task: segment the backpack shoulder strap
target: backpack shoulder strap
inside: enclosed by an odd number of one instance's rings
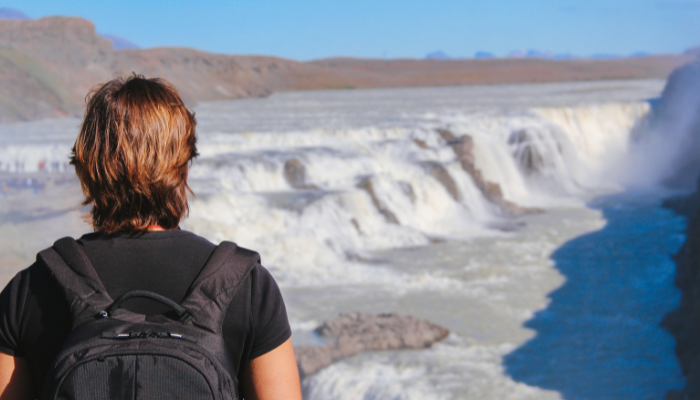
[[[239,247],[235,243],[223,241],[214,251],[200,273],[191,286],[187,295],[182,304],[193,318],[193,323],[214,333],[221,334],[223,322],[230,303],[241,284],[248,276],[254,267],[260,263],[260,256],[256,252]]]
[[[73,318],[73,329],[88,320],[96,317],[100,312],[104,310],[113,302],[103,285],[89,260],[78,243],[71,236],[57,240],[52,247],[42,251],[37,255],[37,259],[47,267],[65,293]]]

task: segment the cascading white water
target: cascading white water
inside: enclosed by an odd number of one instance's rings
[[[603,177],[607,161],[624,154],[631,127],[649,110],[646,102],[523,109],[505,115],[484,112],[438,115],[425,122],[419,114],[411,126],[316,129],[296,131],[240,132],[234,130],[201,133],[200,157],[192,169],[192,185],[198,196],[192,202],[192,216],[184,225],[197,232],[206,232],[217,240],[235,237],[245,246],[265,249],[265,263],[280,277],[283,285],[328,285],[330,281],[373,280],[355,260],[368,257],[367,251],[424,245],[437,238],[464,239],[477,236],[498,234],[488,228],[505,223],[503,212],[486,198],[467,171],[462,169],[451,146],[437,132],[437,128],[448,129],[456,136],[469,135],[473,140],[476,165],[486,180],[499,185],[506,199],[520,205],[539,207],[580,201],[602,189],[609,189],[614,184]],[[295,159],[303,166],[306,188],[294,189],[285,178],[285,163]],[[454,183],[453,193],[433,175],[435,165],[442,166]]]

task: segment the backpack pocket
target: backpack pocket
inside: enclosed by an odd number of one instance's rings
[[[192,365],[180,359],[158,354],[140,354],[136,355],[118,355],[106,357],[100,356],[76,365],[65,376],[56,395],[56,400],[124,400],[128,399],[141,400],[161,400],[190,399],[213,400],[218,398],[204,374]]]

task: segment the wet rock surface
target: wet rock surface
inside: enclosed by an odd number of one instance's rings
[[[504,199],[502,191],[499,184],[487,181],[483,176],[481,171],[475,166],[475,158],[473,153],[474,145],[473,140],[469,135],[458,136],[446,129],[438,129],[437,131],[452,149],[457,157],[462,167],[472,178],[478,189],[484,194],[485,198],[507,213],[514,216],[532,213],[541,212],[541,210],[536,208],[521,207],[516,204]]]
[[[677,266],[675,283],[682,293],[681,302],[678,308],[666,315],[661,325],[669,331],[676,338],[676,354],[682,369],[687,379],[687,386],[681,391],[670,391],[666,399],[700,399],[700,334],[700,313],[697,312],[700,308],[700,211],[700,202],[697,202],[689,221],[686,241],[678,254],[674,257]],[[685,209],[680,209],[678,213],[684,213]],[[699,197],[693,196],[696,201]],[[667,206],[672,204],[666,202]]]
[[[302,346],[295,348],[298,367],[302,378],[310,375],[344,358],[368,351],[415,349],[424,349],[445,338],[449,334],[448,330],[425,320],[393,313],[389,314],[369,314],[358,312],[352,312],[340,315],[336,318],[325,322],[316,328],[316,333],[322,337],[335,340],[331,343],[320,346]]]
[[[366,191],[370,197],[375,207],[385,218],[387,222],[394,224],[400,224],[397,218],[393,212],[383,204],[380,201],[376,195],[373,184],[371,179],[366,179],[355,185],[360,189]]]
[[[285,179],[293,188],[298,189],[319,189],[316,185],[306,183],[306,169],[303,163],[297,159],[291,159],[286,161],[284,167],[284,175]]]
[[[679,307],[666,315],[661,324],[665,328],[676,338],[676,354],[682,369],[687,379],[687,386],[681,391],[670,391],[666,397],[670,400],[691,400],[700,399],[700,334],[700,290],[700,195],[697,191],[689,196],[670,199],[665,202],[665,206],[688,218],[688,225],[686,231],[686,241],[674,258],[676,265],[676,274],[675,283],[682,293],[681,301]]]
[[[450,195],[455,201],[460,201],[460,196],[455,181],[444,166],[436,162],[424,162],[423,166],[447,191]]]
[[[546,158],[539,152],[535,143],[536,141],[535,134],[523,129],[524,130],[518,130],[512,133],[508,141],[509,145],[515,147],[513,155],[526,175],[533,175],[542,171],[547,166]]]

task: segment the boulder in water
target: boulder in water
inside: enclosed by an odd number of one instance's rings
[[[293,188],[298,189],[318,189],[315,185],[306,183],[306,171],[305,167],[303,163],[297,159],[290,159],[285,163],[284,168],[284,175],[285,179]]]
[[[444,339],[449,334],[448,330],[425,320],[393,313],[376,315],[357,312],[352,312],[340,315],[336,318],[325,322],[316,328],[316,333],[325,338],[335,339],[335,342],[319,346],[302,346],[295,348],[296,357],[300,373],[302,377],[308,376],[344,358],[368,351],[415,349],[422,349],[429,348],[434,343]]]

